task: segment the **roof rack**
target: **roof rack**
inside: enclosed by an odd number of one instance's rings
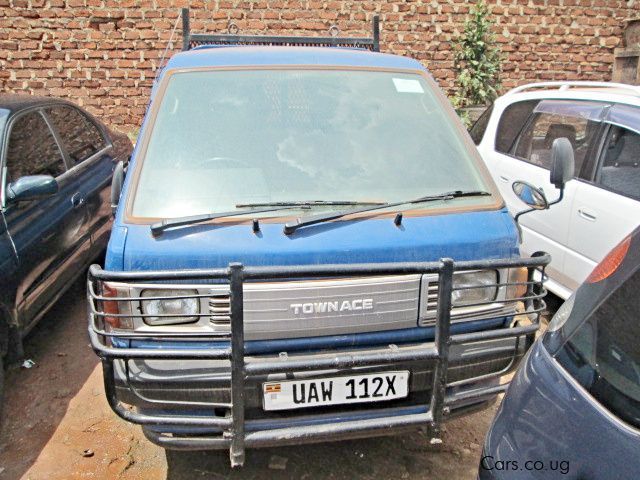
[[[526,84],[512,89],[507,92],[506,95],[514,94],[536,89],[549,89],[556,88],[561,91],[568,90],[572,88],[580,88],[591,87],[600,88],[623,89],[634,93],[640,95],[640,86],[609,82],[585,81],[550,81],[546,82],[541,82]]]
[[[359,48],[377,52],[380,51],[379,17],[375,15],[372,22],[372,37],[340,37],[336,36],[318,37],[276,36],[262,36],[227,34],[199,34],[191,33],[190,28],[189,8],[182,8],[183,44],[182,50],[186,51],[201,46],[252,45],[275,46],[314,46],[337,47]],[[337,28],[333,27],[329,30],[337,33]]]

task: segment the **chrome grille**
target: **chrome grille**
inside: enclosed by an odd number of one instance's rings
[[[437,312],[438,296],[439,291],[437,278],[433,281],[429,281],[426,288],[427,295],[426,302],[426,310],[428,318],[433,315],[434,319]]]
[[[245,285],[244,297],[245,337],[250,340],[273,339],[346,334],[410,328],[415,327],[418,315],[420,280],[420,275],[403,275],[307,281],[275,282]]]
[[[210,315],[210,323],[215,326],[222,327],[228,327],[230,324],[230,296],[227,294],[221,294],[217,295],[213,295],[208,299],[208,304]]]
[[[476,306],[465,306],[453,307],[451,310],[451,322],[454,323],[464,321],[479,320],[513,315],[516,311],[516,307],[513,301],[504,302],[504,287],[499,287],[498,294],[495,303]],[[439,290],[438,277],[434,275],[425,275],[423,278],[423,292],[426,292],[421,299],[419,326],[432,326],[436,324]]]

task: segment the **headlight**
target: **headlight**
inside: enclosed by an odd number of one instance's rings
[[[479,303],[490,302],[495,300],[497,292],[497,271],[493,270],[485,270],[473,272],[463,272],[454,274],[453,278],[452,307],[460,307],[472,305]]]
[[[574,306],[575,300],[575,292],[559,307],[549,324],[547,330],[549,332],[554,332],[562,328],[570,316]]]
[[[153,299],[141,301],[142,313],[150,316],[142,318],[149,325],[171,325],[189,323],[197,322],[200,311],[199,298],[187,298],[190,296],[197,296],[198,292],[196,290],[154,289],[146,289],[141,292],[141,297],[153,297]]]

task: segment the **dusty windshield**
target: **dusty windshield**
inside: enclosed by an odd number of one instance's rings
[[[232,211],[242,204],[297,201],[370,201],[391,202],[454,190],[488,190],[452,118],[446,113],[433,85],[418,74],[366,71],[265,69],[261,70],[204,71],[176,73],[171,76],[162,98],[144,157],[131,213],[138,217],[167,218],[205,213]],[[490,202],[490,196],[459,201],[477,204]]]

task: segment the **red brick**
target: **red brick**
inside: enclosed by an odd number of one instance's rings
[[[218,0],[216,7],[206,0],[0,0],[0,60],[0,87],[4,91],[25,90],[67,97],[82,103],[109,122],[124,126],[138,125],[146,108],[151,83],[182,6],[191,6],[192,31],[227,32],[231,20],[245,33],[271,33],[275,35],[326,35],[330,25],[337,24],[341,35],[363,36],[369,34],[371,17],[376,12],[381,15],[382,49],[387,52],[411,56],[423,62],[445,90],[452,94],[455,75],[452,44],[462,30],[471,4],[463,0],[389,0],[385,2],[342,0]],[[613,0],[488,0],[496,22],[496,39],[505,57],[502,78],[504,90],[528,81],[546,79],[610,79],[614,48],[619,47],[624,18],[637,17],[640,8],[632,3]],[[179,24],[168,56],[180,50],[181,37]]]

